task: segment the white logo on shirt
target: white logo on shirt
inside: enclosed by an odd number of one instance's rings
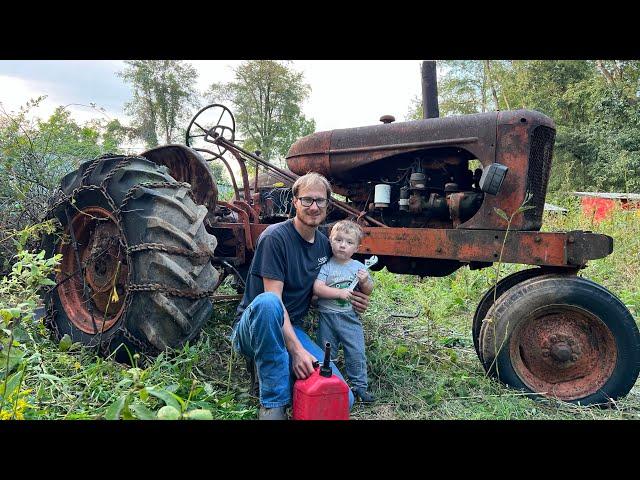
[[[325,256],[323,257],[318,258],[318,265],[322,265],[326,263],[329,257]]]

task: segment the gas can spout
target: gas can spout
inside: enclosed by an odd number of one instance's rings
[[[320,375],[324,377],[332,377],[332,371],[330,365],[330,357],[331,347],[329,342],[326,342],[325,347],[325,351],[323,363],[320,369]]]

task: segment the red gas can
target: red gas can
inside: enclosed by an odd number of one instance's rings
[[[315,369],[311,376],[303,380],[297,380],[294,385],[293,400],[293,410],[292,419],[297,420],[349,420],[349,387],[340,377],[333,375],[330,366],[330,346],[328,342],[325,346],[325,357],[322,366]]]

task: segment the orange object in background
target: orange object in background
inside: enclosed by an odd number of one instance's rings
[[[575,192],[573,193],[581,197],[581,201],[582,211],[585,216],[599,222],[608,217],[613,209],[619,208],[626,210],[635,210],[640,209],[640,194],[586,192]]]
[[[617,201],[603,198],[583,197],[581,201],[583,215],[589,218],[593,218],[596,221],[601,221],[607,217],[612,210],[616,208]]]

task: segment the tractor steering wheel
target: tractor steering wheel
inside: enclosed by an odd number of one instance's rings
[[[186,145],[192,148],[210,148],[207,144],[211,144],[215,145],[218,151],[218,155],[221,156],[228,150],[216,143],[215,139],[221,136],[228,141],[233,142],[235,138],[235,120],[233,115],[229,109],[223,105],[219,104],[211,104],[198,111],[192,119],[186,131]]]

